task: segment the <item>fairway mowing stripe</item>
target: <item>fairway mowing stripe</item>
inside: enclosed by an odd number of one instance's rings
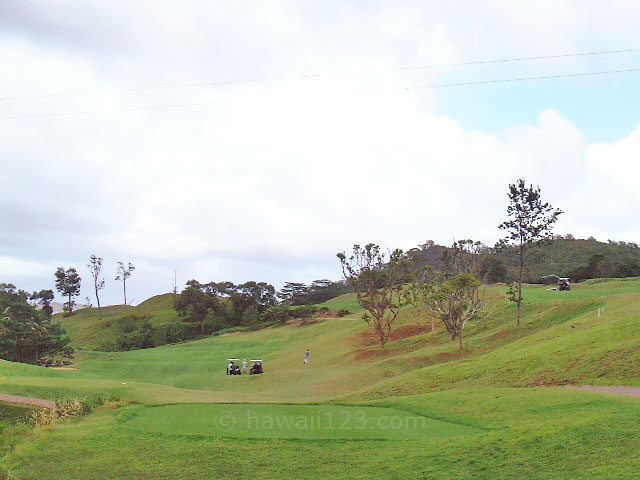
[[[195,403],[144,407],[122,419],[121,428],[150,434],[175,435],[202,437],[261,439],[269,438],[315,440],[419,440],[442,439],[465,435],[485,433],[482,429],[438,419],[389,407],[347,406],[320,404],[235,404],[207,404]]]

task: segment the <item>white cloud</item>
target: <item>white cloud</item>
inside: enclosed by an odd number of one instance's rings
[[[501,135],[467,129],[440,109],[437,90],[405,90],[406,85],[425,85],[456,69],[393,71],[394,67],[585,50],[587,32],[604,45],[640,45],[636,25],[621,13],[606,13],[597,3],[543,2],[528,10],[509,2],[441,2],[425,8],[423,2],[354,4],[337,3],[269,2],[256,9],[209,2],[170,4],[95,4],[93,9],[78,8],[72,1],[64,10],[38,2],[25,2],[13,11],[7,30],[0,38],[0,53],[15,74],[0,76],[0,96],[94,90],[102,94],[0,103],[3,116],[205,102],[220,103],[198,107],[12,120],[0,122],[0,160],[3,168],[0,281],[24,280],[23,288],[52,287],[54,267],[75,264],[80,272],[92,252],[104,257],[111,280],[116,260],[133,261],[138,268],[132,280],[138,299],[169,289],[176,268],[180,284],[190,278],[242,281],[251,278],[275,282],[339,276],[334,254],[356,243],[374,241],[387,246],[409,248],[429,238],[446,243],[455,238],[471,237],[494,242],[506,205],[506,186],[521,176],[543,188],[544,198],[565,210],[558,231],[634,240],[640,232],[629,220],[638,210],[640,197],[633,185],[640,139],[639,130],[613,144],[591,145],[578,127],[551,105],[542,105],[537,121],[511,127]],[[319,72],[321,77],[230,85],[213,88],[171,89],[123,93],[113,91],[133,86],[308,74]],[[109,281],[108,300],[120,301],[119,286]],[[595,15],[602,15],[598,33],[593,31]],[[637,7],[630,2],[625,7],[630,18]],[[566,65],[586,65],[591,60],[582,59]]]

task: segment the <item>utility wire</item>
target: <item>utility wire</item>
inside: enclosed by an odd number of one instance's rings
[[[409,87],[405,87],[406,90],[429,88],[451,87],[458,86],[501,83],[526,81],[533,80],[563,78],[600,75],[620,73],[636,72],[640,71],[640,68],[636,68],[632,69],[628,69],[604,71],[553,75],[525,77],[477,81],[454,83],[433,84],[420,86]]]
[[[0,117],[0,120],[4,120],[24,118],[49,117],[61,116],[78,115],[96,114],[118,112],[157,109],[163,109],[178,108],[200,106],[225,103],[221,101],[217,101],[213,102],[203,102],[183,104],[159,105],[155,106],[135,107],[112,109],[85,111],[63,112],[56,113],[36,114]]]
[[[470,85],[491,84],[547,79],[565,78],[634,72],[640,72],[640,67],[633,69],[627,69],[566,74],[539,76],[489,80],[455,83],[422,85],[423,86],[404,87],[403,90],[409,90],[431,88],[449,87]],[[163,105],[153,106],[124,108],[107,110],[83,111],[41,114],[23,115],[4,117],[0,117],[0,120],[4,120],[26,118],[63,116],[87,114],[109,113],[113,112],[155,109],[163,109],[189,107],[225,103],[222,101],[204,102],[184,104]]]
[[[200,83],[174,84],[155,86],[144,86],[104,91],[95,90],[91,91],[44,94],[8,97],[1,97],[0,101],[20,100],[46,98],[72,96],[90,95],[102,93],[118,93],[166,89],[199,87],[253,83],[258,83],[281,80],[297,79],[318,78],[322,76],[321,74],[309,74],[311,75],[280,76],[222,81],[216,81]],[[386,71],[402,71],[476,65],[485,64],[530,61],[538,60],[601,55],[621,53],[639,52],[640,48],[627,49],[552,55],[483,60],[445,64],[437,64],[418,66],[408,66],[385,69],[344,72],[348,74],[372,73]]]

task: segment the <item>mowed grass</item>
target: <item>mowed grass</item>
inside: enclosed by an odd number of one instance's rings
[[[61,425],[51,431],[39,431],[33,440],[19,444],[4,462],[14,479],[54,478],[183,479],[219,478],[224,479],[254,478],[259,479],[306,478],[331,480],[361,478],[382,479],[506,479],[520,478],[566,480],[603,478],[626,479],[635,478],[639,463],[636,453],[640,435],[640,403],[637,399],[558,389],[511,389],[487,388],[452,391],[386,399],[366,406],[385,407],[381,410],[424,416],[468,426],[473,434],[444,437],[370,439],[364,438],[268,438],[219,436],[176,432],[176,428],[166,424],[163,432],[136,431],[128,427],[145,412],[150,430],[162,416],[153,414],[159,407],[134,406],[112,411],[101,411],[80,422]],[[284,409],[285,416],[293,411]]]
[[[640,279],[628,279],[577,285],[569,292],[558,292],[543,286],[525,286],[522,326],[515,327],[515,306],[507,302],[503,286],[489,287],[485,293],[486,312],[465,330],[466,349],[462,353],[441,328],[431,333],[427,319],[415,319],[409,306],[402,311],[395,335],[382,351],[368,335],[350,294],[326,303],[332,310],[349,309],[354,314],[299,327],[297,322],[253,332],[228,334],[153,349],[125,352],[79,351],[72,370],[55,370],[0,361],[0,391],[49,398],[81,396],[111,396],[143,404],[99,411],[80,421],[59,425],[53,430],[38,429],[4,457],[5,468],[14,479],[53,478],[246,478],[401,479],[516,478],[562,479],[589,478],[634,478],[640,462],[636,453],[640,435],[640,399],[532,386],[564,383],[640,385]],[[338,412],[343,408],[351,414],[347,427],[361,408],[375,427],[378,418],[393,416],[436,421],[432,436],[368,428],[331,434],[308,428],[314,412]],[[236,377],[223,374],[227,357],[264,359],[265,375]],[[308,429],[261,427],[274,418],[306,421]],[[262,432],[240,422],[246,412],[255,408]],[[225,412],[233,412],[235,435],[218,422]],[[467,429],[465,434],[446,436],[447,427]],[[305,348],[312,350],[310,364],[302,363]],[[596,308],[605,306],[605,313],[598,318]],[[323,404],[288,405],[307,402]]]
[[[387,440],[443,438],[480,433],[478,429],[391,408],[339,405],[240,404],[185,404],[139,408],[135,416],[123,424],[123,428],[147,433],[189,435],[236,438],[291,438],[315,440],[322,439],[383,439]]]

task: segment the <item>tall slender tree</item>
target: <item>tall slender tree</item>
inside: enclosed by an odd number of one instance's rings
[[[126,267],[123,262],[119,260],[117,268],[117,274],[114,280],[119,280],[123,282],[124,302],[125,306],[127,304],[126,289],[126,282],[127,280],[135,269],[135,267],[130,261]]]
[[[520,326],[522,297],[522,286],[523,270],[526,263],[526,248],[533,243],[545,239],[552,239],[552,228],[559,215],[563,213],[560,209],[555,209],[548,203],[542,201],[539,186],[535,188],[531,185],[527,186],[523,177],[514,184],[509,185],[507,213],[508,219],[499,225],[500,229],[506,231],[507,235],[500,241],[498,246],[513,245],[517,246],[518,252],[518,286],[516,299],[517,307],[517,325]]]
[[[104,288],[105,284],[104,278],[100,278],[100,275],[103,268],[103,258],[99,257],[95,255],[91,255],[89,263],[87,265],[93,278],[94,282],[94,288],[99,314],[99,318],[101,321],[102,317],[101,308],[99,296],[99,291]]]
[[[55,285],[57,290],[63,295],[68,297],[68,300],[65,304],[65,313],[68,315],[72,315],[73,311],[73,306],[76,304],[72,297],[76,297],[80,294],[81,282],[81,278],[78,274],[75,268],[71,267],[66,270],[60,266],[55,273],[56,280]]]

